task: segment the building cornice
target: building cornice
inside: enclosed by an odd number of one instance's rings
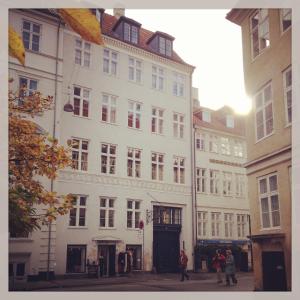
[[[241,9],[233,9],[226,15],[226,19],[238,25],[242,25],[241,24],[247,16],[251,14],[256,9],[247,9],[243,8]]]
[[[218,164],[227,165],[235,167],[239,167],[243,168],[243,164],[241,163],[231,162],[222,160],[210,159],[209,160],[210,163],[214,163]]]

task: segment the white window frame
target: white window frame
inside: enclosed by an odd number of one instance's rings
[[[102,174],[115,175],[116,173],[116,169],[117,149],[117,145],[103,142],[102,144],[101,142],[101,164],[100,173]],[[106,152],[103,152],[105,145],[107,150]],[[105,164],[104,162],[104,157],[106,162]],[[110,153],[113,152],[115,153]],[[105,167],[105,171],[104,169]]]
[[[231,172],[223,172],[223,196],[232,196],[233,194],[233,177]]]
[[[103,69],[102,67],[103,73],[108,74],[113,76],[117,76],[118,70],[118,61],[119,53],[116,51],[106,48],[104,48],[103,51]]]
[[[162,135],[164,133],[163,128],[164,130],[164,109],[156,107],[152,107],[151,128],[151,132],[154,133]]]
[[[247,227],[247,215],[245,214],[237,214],[237,237],[240,238],[245,238],[247,234],[248,231],[246,225]]]
[[[129,24],[130,23],[124,22],[124,39],[125,41],[130,42],[134,44],[138,44],[139,38],[139,28],[137,26]]]
[[[41,46],[42,28],[42,24],[39,24],[35,22],[31,21],[27,19],[23,19],[22,22],[22,30],[21,28],[22,34],[22,39],[24,46],[25,50],[30,50],[36,52],[41,52]],[[32,46],[33,46],[33,36],[38,36],[39,38],[38,46],[38,50],[34,50]],[[29,46],[27,49],[26,46],[25,48],[26,44],[24,41],[23,32],[25,32],[29,34]],[[24,29],[24,22],[30,23],[30,29]],[[39,33],[33,31],[33,25],[38,26],[39,28]]]
[[[127,213],[127,229],[139,229],[139,223],[141,219],[141,201],[139,200],[131,199],[127,199],[127,203],[126,207]],[[131,226],[129,226],[129,212],[131,212],[132,213]],[[129,202],[132,202],[132,206],[130,209],[129,206]],[[137,209],[136,206],[137,202],[139,205],[139,207]],[[138,215],[138,219],[136,218]]]
[[[117,107],[116,109],[117,103],[117,96],[112,95],[104,93],[102,93],[101,112],[101,121],[107,123],[115,124],[116,122],[116,117]],[[105,107],[107,111],[106,120],[104,120],[104,111]]]
[[[72,162],[73,170],[79,170],[77,171],[87,172],[88,170],[88,157],[89,157],[88,153],[89,145],[89,141],[90,140],[73,137],[72,138]],[[78,168],[74,168],[74,164],[73,153],[76,152],[78,153]],[[79,142],[78,144],[78,148],[74,148],[74,142],[75,140]],[[87,144],[87,149],[83,149],[83,142],[86,146]],[[86,160],[83,160],[83,154],[86,154]]]
[[[220,171],[216,170],[209,169],[209,184],[210,182],[209,188],[210,194],[219,195],[220,195]]]
[[[221,231],[221,213],[219,212],[211,212],[211,236],[214,237],[220,237]]]
[[[69,219],[68,226],[71,227],[78,227],[82,228],[83,227],[87,227],[87,202],[88,196],[86,195],[71,195],[74,197],[73,206],[70,210],[69,213]],[[84,209],[84,225],[80,225],[80,218],[81,220],[80,213],[81,209]],[[72,225],[70,224],[71,220],[71,211],[72,211],[75,210],[75,225]],[[83,198],[85,199],[85,203],[83,206],[81,203],[81,198]]]
[[[111,229],[115,228],[115,204],[116,198],[112,197],[108,197],[100,196],[99,207],[99,228],[103,229],[106,228]],[[104,211],[104,225],[105,226],[101,225],[101,220],[103,220],[103,218],[101,218],[101,211]],[[104,200],[105,204],[103,207],[101,201]],[[110,225],[110,222],[111,218],[113,223],[111,227]],[[110,206],[110,203],[112,203],[112,206]],[[111,217],[111,212],[112,214],[112,218]]]
[[[203,110],[202,113],[202,121],[209,123],[211,122],[211,115],[210,111]]]
[[[229,128],[234,128],[235,126],[235,120],[233,116],[231,115],[226,115],[226,127]]]
[[[91,64],[91,47],[92,47],[91,43],[87,42],[82,39],[78,38],[75,38],[75,61],[74,59],[75,64],[79,65],[83,67],[90,68]],[[79,56],[76,54],[79,53]],[[88,56],[88,60],[87,58]]]
[[[292,69],[290,65],[286,70],[283,71],[283,83],[284,93],[285,105],[286,123],[287,126],[291,125],[292,121]],[[290,72],[291,76],[291,83],[288,87],[287,84],[288,84],[286,79],[289,72]],[[290,93],[291,93],[291,102],[289,105],[288,101],[288,97],[287,94]]]
[[[218,153],[219,151],[219,140],[218,136],[214,135],[211,135],[210,133],[209,138],[209,151],[212,153]]]
[[[244,157],[244,155],[243,150],[244,152],[243,143],[241,141],[235,140],[233,142],[233,153],[235,157],[240,157],[240,158]]]
[[[157,90],[162,91],[164,90],[165,75],[165,71],[164,68],[160,67],[156,65],[152,65],[152,88]]]
[[[224,213],[224,236],[227,238],[233,238],[233,234],[234,218],[234,214],[232,213]]]
[[[173,73],[173,95],[176,96],[180,97],[184,97],[185,93],[185,79],[186,81],[185,75],[180,73],[174,72]]]
[[[206,138],[206,134],[202,133],[197,133],[196,138],[196,149],[201,151],[205,151],[206,149],[205,145],[206,143],[205,144]]]
[[[172,56],[172,44],[171,40],[164,38],[165,37],[158,36],[158,49],[160,54],[170,57]]]
[[[259,198],[258,196],[259,202],[260,212],[261,226],[261,230],[276,229],[282,228],[281,227],[281,223],[282,217],[281,219],[280,201],[278,189],[278,175],[277,173],[273,173],[268,175],[258,178],[258,192]],[[263,222],[263,214],[262,207],[261,202],[262,204],[262,199],[266,199],[267,197],[268,207],[268,212],[264,212],[269,215],[268,216],[270,226],[268,226],[264,227]],[[270,186],[270,178],[274,176],[276,176],[277,189],[273,191],[271,191]],[[271,210],[272,207],[271,202],[271,197],[273,196],[277,196],[278,205],[278,209],[276,210]],[[279,223],[279,225],[275,226],[273,226],[273,221],[272,216],[274,211],[278,211]],[[264,180],[266,180],[266,191],[262,193],[260,189],[260,182]]]
[[[141,84],[142,82],[142,71],[143,65],[142,60],[136,58],[131,56],[129,56],[128,63],[128,77],[129,81]],[[131,75],[132,73],[132,77],[131,79]]]
[[[196,186],[197,192],[202,193],[206,193],[207,191],[207,169],[203,168],[196,168]]]
[[[127,124],[128,128],[131,128],[140,130],[141,128],[141,115],[142,105],[140,102],[129,100],[128,103],[128,109]],[[129,121],[130,119],[130,115],[132,115],[132,125],[131,127]]]
[[[256,142],[258,142],[270,136],[274,133],[274,120],[273,99],[273,95],[272,84],[273,83],[269,82],[262,88],[259,91],[254,97],[255,101],[254,105],[255,109],[254,113],[255,115],[255,132]],[[257,127],[257,114],[259,113],[262,112],[262,116],[263,136],[259,138],[258,139],[257,132],[258,128]],[[272,118],[266,120],[266,110],[269,105],[271,105],[272,109]],[[267,134],[266,127],[267,121],[268,121],[272,120],[272,129],[273,130],[268,133]],[[267,103],[265,97],[265,92],[270,86],[270,99],[267,100]],[[262,106],[257,107],[257,101],[258,97],[261,98],[261,102]]]
[[[173,159],[173,168],[174,182],[180,184],[184,184],[185,182],[185,158],[183,157],[178,156],[174,156]]]
[[[241,174],[235,174],[235,178],[236,188],[235,190],[237,198],[238,197],[245,197],[246,192],[245,190],[246,186],[245,179],[246,181],[245,175]]]
[[[292,25],[292,9],[287,8],[285,9],[280,9],[280,16],[281,32],[282,34],[290,29]],[[283,22],[287,16],[288,18],[290,14],[290,17],[291,23],[285,30],[283,26]]]
[[[161,153],[156,152],[152,152],[151,155],[151,179],[154,180],[163,181],[164,173],[164,163],[165,155]]]
[[[268,9],[258,9],[251,15],[250,20],[250,27],[251,43],[251,47],[252,59],[254,59],[258,56],[266,49],[270,46],[270,42],[269,21],[269,14]],[[257,39],[258,47],[258,53],[254,53],[254,41],[253,36],[257,34],[258,41]],[[258,17],[258,23],[256,26],[252,27],[252,18],[253,20],[256,14]],[[265,27],[266,32],[263,32],[264,25],[266,27],[266,29]],[[263,14],[266,10],[266,14],[264,16]],[[263,40],[265,40],[265,46]]]
[[[221,136],[220,141],[221,154],[226,155],[231,155],[230,139],[226,137],[222,137]]]
[[[78,86],[77,85],[73,85],[73,115],[77,117],[89,118],[90,114],[90,104],[91,90],[87,88]],[[79,100],[79,114],[75,114],[75,99],[78,100]],[[83,115],[84,111],[84,103],[85,101],[88,105],[87,116],[85,116]],[[80,89],[80,95],[75,95],[75,88],[78,89]],[[85,95],[88,94],[88,96]]]
[[[20,75],[19,78],[19,92],[18,105],[20,106],[24,104],[24,97],[30,96],[35,92],[38,90],[38,80],[24,76]],[[36,89],[30,88],[32,82],[36,82]],[[21,86],[21,80],[26,80],[26,87]]]
[[[130,147],[128,147],[127,152],[127,176],[129,177],[140,178],[141,176],[141,160],[142,150]],[[131,156],[130,154],[131,152]],[[130,165],[131,163],[131,167]]]
[[[184,138],[185,120],[185,115],[178,113],[174,112],[173,115],[173,136],[176,138],[178,138],[183,139]]]
[[[198,237],[207,237],[208,233],[207,231],[208,227],[208,212],[206,211],[198,211],[197,214],[197,223],[198,227],[197,232]]]

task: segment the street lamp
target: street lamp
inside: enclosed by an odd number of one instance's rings
[[[63,110],[66,112],[73,112],[73,106],[70,102],[70,86],[68,86],[68,101],[64,106]]]

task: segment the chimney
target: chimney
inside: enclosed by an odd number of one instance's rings
[[[125,16],[125,8],[114,8],[113,11],[114,16],[118,19],[122,16]]]

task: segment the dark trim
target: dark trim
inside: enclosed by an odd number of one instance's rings
[[[121,16],[113,27],[112,30],[112,31],[116,31],[115,30],[119,25],[122,22],[126,22],[130,24],[131,25],[137,26],[139,28],[141,27],[141,23],[138,22],[132,19],[128,18],[124,16]]]
[[[160,31],[156,31],[146,42],[146,44],[149,44],[156,36],[160,36],[169,40],[174,41],[175,39],[174,37],[166,33]]]
[[[64,273],[69,274],[82,274],[86,273],[86,265],[87,249],[87,245],[85,244],[67,244],[66,253],[66,272]],[[68,272],[68,249],[69,245],[71,247],[84,247],[85,249],[84,266],[84,271],[82,272]]]
[[[251,240],[255,242],[260,242],[265,240],[274,239],[285,239],[285,234],[283,233],[271,233],[267,234],[261,234],[253,235],[251,236]]]

